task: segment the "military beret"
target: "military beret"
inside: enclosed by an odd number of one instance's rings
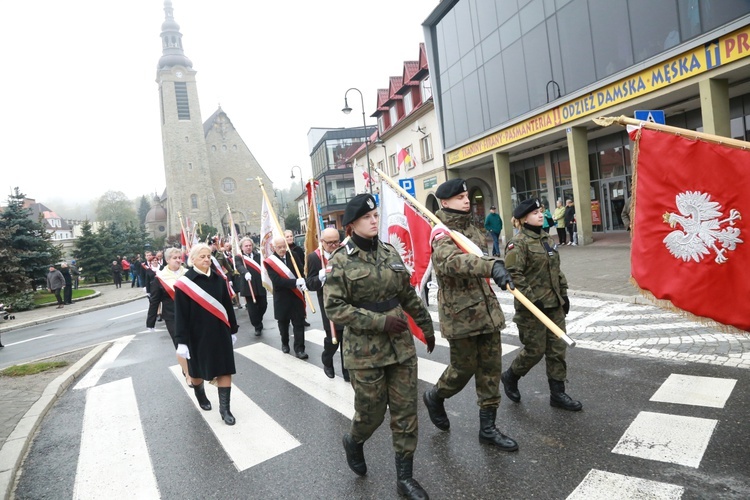
[[[461,178],[457,178],[445,182],[440,185],[435,192],[435,196],[439,199],[448,199],[461,193],[468,191],[465,181]]]
[[[519,204],[513,211],[513,217],[518,220],[519,220],[526,215],[540,207],[540,203],[538,199],[527,199]]]
[[[343,219],[344,226],[348,225],[368,212],[369,212],[377,207],[374,197],[371,194],[365,193],[357,195],[348,202],[345,208]]]

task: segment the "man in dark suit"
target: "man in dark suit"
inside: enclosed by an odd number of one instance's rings
[[[335,377],[333,362],[334,355],[342,341],[344,326],[335,326],[335,331],[339,344],[332,343],[332,336],[331,323],[326,314],[324,305],[323,288],[326,277],[326,268],[333,251],[340,246],[339,232],[334,228],[327,228],[322,231],[320,243],[322,247],[309,254],[307,258],[307,274],[306,285],[309,290],[317,292],[318,302],[326,335],[322,357],[324,372],[330,379]],[[341,363],[344,380],[349,381],[349,375],[343,364],[343,349],[341,349]]]
[[[254,248],[254,241],[250,238],[246,237],[240,240],[240,247],[243,255],[236,255],[234,258],[235,267],[238,272],[241,279],[240,288],[240,293],[246,300],[246,306],[251,323],[255,329],[255,336],[260,336],[263,329],[263,317],[267,309],[267,293],[262,284],[262,280],[260,264],[260,254]],[[253,293],[255,300],[253,302]]]
[[[275,253],[263,261],[273,286],[274,316],[277,321],[281,337],[283,353],[289,353],[289,324],[291,320],[294,336],[294,348],[297,358],[307,360],[308,356],[305,352],[304,333],[305,311],[306,307],[304,293],[307,289],[304,278],[300,276],[302,271],[298,275],[292,263],[293,256],[287,249],[287,243],[283,237],[278,237],[273,240]]]

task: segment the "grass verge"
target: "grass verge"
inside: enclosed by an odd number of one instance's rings
[[[34,294],[34,304],[38,306],[49,303],[56,303],[56,298],[54,294],[43,290],[44,291],[39,291]],[[82,298],[97,293],[92,289],[79,289],[75,290],[72,290],[72,299]]]
[[[65,361],[58,361],[54,362],[46,362],[32,363],[20,365],[14,365],[5,369],[0,372],[0,376],[17,377],[36,374],[53,369],[67,366],[70,364]]]

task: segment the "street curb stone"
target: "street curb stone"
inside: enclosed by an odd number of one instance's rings
[[[30,444],[34,434],[42,420],[57,399],[72,383],[76,379],[103,355],[113,342],[106,342],[95,347],[62,374],[49,383],[40,397],[23,416],[0,450],[0,492],[5,499],[11,498],[11,493],[14,486],[16,475]]]

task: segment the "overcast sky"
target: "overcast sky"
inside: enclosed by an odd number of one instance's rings
[[[119,190],[132,198],[164,190],[165,184],[155,66],[161,55],[160,27],[164,19],[163,0],[42,0],[32,1],[10,0],[0,2],[0,44],[2,52],[0,179],[4,188],[3,202],[14,186],[41,203],[55,198],[81,202],[96,199],[108,190]],[[373,125],[377,88],[387,88],[389,76],[401,76],[404,60],[418,60],[418,44],[424,40],[422,23],[437,5],[439,0],[294,0],[270,2],[250,0],[173,0],[174,15],[183,36],[183,46],[196,71],[203,121],[221,105],[258,161],[278,188],[291,186],[290,167],[300,165],[306,180],[311,174],[307,137],[310,127],[353,127],[363,125],[359,95],[350,91],[351,115],[342,114],[344,91],[353,86],[362,90],[368,125]]]

